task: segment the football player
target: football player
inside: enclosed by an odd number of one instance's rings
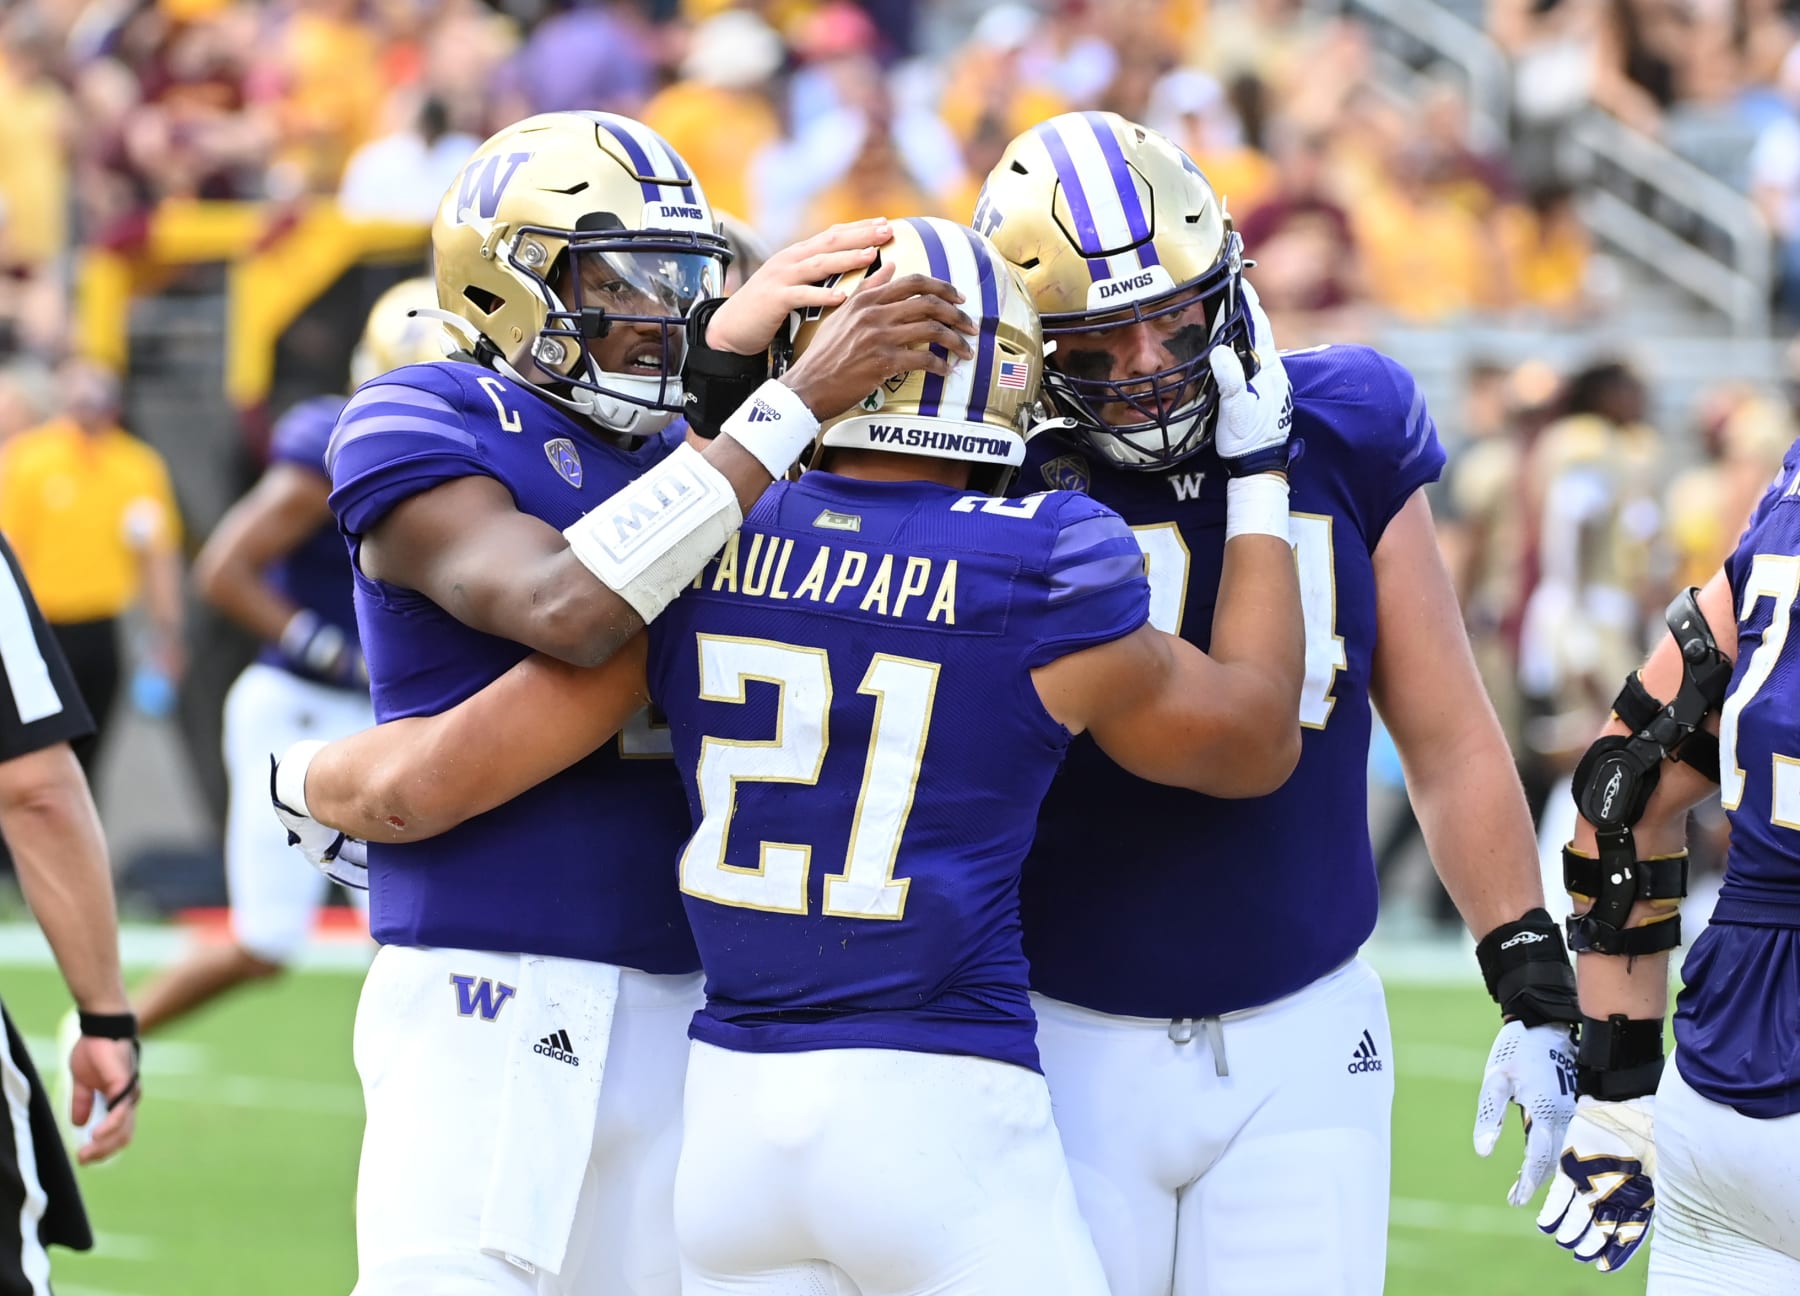
[[[1394,1057],[1380,979],[1358,956],[1378,911],[1365,798],[1372,700],[1396,738],[1433,860],[1479,944],[1480,965],[1505,1017],[1481,1089],[1474,1143],[1490,1152],[1510,1100],[1528,1112],[1527,1158],[1510,1198],[1523,1203],[1548,1175],[1572,1102],[1566,1083],[1575,990],[1561,934],[1544,911],[1532,829],[1507,746],[1474,668],[1423,490],[1445,457],[1414,379],[1392,359],[1360,346],[1323,346],[1285,356],[1296,440],[1305,448],[1294,478],[1292,534],[1307,630],[1303,752],[1295,775],[1272,797],[1231,803],[1140,779],[1092,742],[1076,740],[1043,809],[1026,873],[1023,914],[1044,1062],[1086,1212],[1116,1296],[1211,1292],[1376,1293],[1383,1287]],[[1258,391],[1279,363],[1243,267],[1241,242],[1198,166],[1163,136],[1109,113],[1054,117],[1016,138],[986,180],[974,222],[1024,274],[1054,346],[1046,379],[1065,431],[1034,440],[1018,488],[1082,490],[1122,514],[1147,556],[1154,624],[1204,647],[1214,633],[1228,479],[1213,443],[1223,427],[1218,365],[1236,354]]]
[[[1733,552],[1704,589],[1678,597],[1668,611],[1670,635],[1624,685],[1612,719],[1576,771],[1574,786],[1583,817],[1565,858],[1584,1017],[1577,1071],[1578,1107],[1538,1224],[1578,1259],[1614,1271],[1629,1261],[1656,1220],[1647,1289],[1656,1296],[1697,1296],[1726,1289],[1752,1296],[1800,1291],[1800,693],[1800,641],[1789,635],[1800,600],[1800,442],[1795,443]],[[1731,827],[1725,879],[1710,921],[1684,961],[1674,1023],[1674,1066],[1663,1065],[1669,953],[1680,941],[1678,904],[1687,887],[1686,812],[1717,786]]]
[[[813,282],[869,265],[887,234],[878,221],[834,230],[776,256],[755,280],[714,311],[725,246],[693,174],[657,135],[625,117],[574,111],[529,118],[486,141],[446,194],[433,227],[438,318],[462,350],[446,362],[403,367],[362,386],[341,413],[327,453],[332,509],[350,545],[357,615],[379,718],[438,711],[481,689],[534,649],[586,663],[602,659],[683,587],[741,521],[741,509],[813,439],[819,416],[841,412],[890,373],[927,369],[941,378],[968,348],[950,285],[888,275],[862,300],[837,313],[807,360],[759,388],[729,432],[698,450],[673,429],[700,346],[760,353],[791,310],[843,299]],[[593,758],[433,842],[380,848],[369,861],[371,932],[380,944],[358,1006],[354,1050],[368,1111],[357,1193],[359,1293],[532,1290],[670,1292],[678,1281],[669,1200],[688,1019],[699,1001],[698,961],[672,876],[644,863],[670,858],[688,823],[665,732],[643,716]]]
[[[230,791],[225,847],[231,925],[229,939],[201,945],[142,988],[138,1006],[140,1028],[146,1035],[247,981],[277,975],[305,943],[328,882],[312,869],[298,869],[267,809],[268,755],[306,737],[332,738],[373,724],[364,662],[359,648],[348,559],[328,505],[325,450],[345,396],[317,396],[290,407],[272,430],[267,471],[221,520],[194,562],[195,581],[203,597],[264,643],[260,656],[236,680],[224,701],[223,744]],[[436,306],[436,290],[427,278],[404,281],[385,292],[373,306],[351,366],[353,387],[400,365],[441,359],[438,325],[411,312]]]
[[[1039,1296],[1106,1291],[1075,1200],[1039,1067],[1016,905],[1035,809],[1073,733],[1084,731],[1142,777],[1233,796],[1259,794],[1285,778],[1300,740],[1294,713],[1303,665],[1297,579],[1286,545],[1286,416],[1274,373],[1260,398],[1236,383],[1217,447],[1232,478],[1213,657],[1151,628],[1141,552],[1116,514],[1082,495],[1048,491],[1010,502],[990,494],[1024,457],[1043,360],[1036,314],[1015,275],[985,239],[945,220],[899,221],[883,259],[956,283],[980,326],[976,354],[949,375],[898,375],[873,388],[858,410],[825,425],[814,471],[765,495],[736,536],[629,654],[585,674],[536,657],[448,714],[389,725],[323,749],[297,777],[313,812],[339,828],[387,840],[436,831],[586,756],[649,696],[664,709],[697,826],[679,853],[679,879],[707,975],[707,1002],[693,1022],[676,1211],[688,1293],[832,1291]],[[796,337],[801,363],[824,335],[809,321]],[[633,861],[647,877],[675,869],[673,857]],[[516,861],[522,882],[540,863]]]

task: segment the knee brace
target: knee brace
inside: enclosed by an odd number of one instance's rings
[[[1687,890],[1687,854],[1639,862],[1631,830],[1646,810],[1666,759],[1683,760],[1716,782],[1719,776],[1717,739],[1699,730],[1707,715],[1722,704],[1733,662],[1720,651],[1697,601],[1697,589],[1690,588],[1671,601],[1664,618],[1681,651],[1684,677],[1674,700],[1664,703],[1650,695],[1637,672],[1627,678],[1613,709],[1633,732],[1628,736],[1607,736],[1596,741],[1584,755],[1573,776],[1572,789],[1579,811],[1596,828],[1597,859],[1564,849],[1564,885],[1574,898],[1593,902],[1587,914],[1568,919],[1569,946],[1572,950],[1631,955],[1661,952],[1680,944],[1679,916],[1675,912],[1639,927],[1627,927],[1632,908],[1640,900],[1679,900]]]

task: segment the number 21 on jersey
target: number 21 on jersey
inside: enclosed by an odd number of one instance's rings
[[[751,680],[773,685],[779,690],[774,735],[761,742],[704,737],[696,773],[703,816],[680,861],[680,888],[690,895],[737,907],[803,915],[809,912],[808,880],[814,847],[805,843],[759,842],[755,867],[727,864],[728,837],[741,781],[814,785],[820,780],[828,745],[833,684],[826,650],[762,640],[700,634],[698,638],[702,699],[742,705]],[[910,880],[894,878],[900,844],[912,807],[930,724],[940,668],[937,663],[879,653],[871,659],[857,692],[875,698],[872,729],[842,869],[825,876],[821,912],[832,917],[897,920],[903,917]]]
[[[1329,515],[1295,512],[1290,515],[1291,534],[1296,558],[1305,635],[1305,672],[1298,717],[1303,728],[1324,729],[1336,703],[1332,693],[1337,673],[1347,667],[1345,642],[1335,631],[1336,595],[1332,519]],[[1156,629],[1180,635],[1190,577],[1191,555],[1176,523],[1168,522],[1131,528],[1146,556],[1146,572],[1150,587],[1150,622]]]

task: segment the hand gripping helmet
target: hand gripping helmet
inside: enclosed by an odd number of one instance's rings
[[[925,274],[951,283],[964,297],[963,309],[978,326],[973,359],[956,361],[947,377],[919,370],[891,377],[847,413],[822,425],[821,446],[880,450],[968,461],[987,466],[971,478],[978,488],[998,493],[1024,459],[1026,442],[1041,420],[1038,401],[1043,368],[1043,343],[1037,313],[1017,273],[988,241],[967,227],[943,219],[918,217],[892,221],[893,237],[869,267],[837,278],[836,286],[853,295],[866,276],[891,263],[897,276]],[[796,359],[810,346],[829,310],[814,308],[805,313],[792,345]]]
[[[1194,162],[1164,136],[1112,113],[1084,112],[1055,116],[1015,138],[986,180],[975,215],[975,224],[1020,271],[1042,316],[1044,335],[1057,351],[1044,381],[1055,403],[1108,462],[1126,469],[1163,469],[1197,452],[1210,440],[1217,412],[1217,392],[1207,356],[1216,345],[1234,346],[1254,374],[1249,322],[1241,290],[1242,244],[1216,195]],[[1079,344],[1086,338],[1144,324],[1173,362],[1145,373],[1115,373],[1107,357]]]
[[[621,115],[584,111],[541,114],[504,128],[476,151],[442,199],[433,227],[438,306],[475,358],[616,433],[644,437],[666,426],[684,406],[680,378],[687,312],[702,298],[719,295],[727,250],[705,198],[687,165],[655,132]]]
[[[359,387],[376,376],[406,365],[444,359],[444,342],[448,341],[445,329],[436,317],[437,293],[432,279],[417,277],[394,284],[379,297],[371,309],[363,333],[351,360],[351,387]]]

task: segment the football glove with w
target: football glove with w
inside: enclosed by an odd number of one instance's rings
[[[1585,1096],[1579,1100],[1553,1182],[1536,1224],[1583,1263],[1593,1263],[1602,1271],[1614,1271],[1626,1265],[1648,1235],[1655,1202],[1654,1098],[1647,1096],[1620,1102],[1606,1102]]]

